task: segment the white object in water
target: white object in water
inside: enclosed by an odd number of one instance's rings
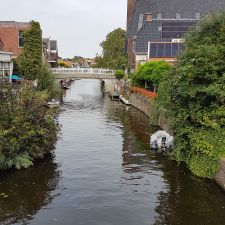
[[[156,132],[151,136],[150,143],[151,150],[152,149],[157,150],[161,150],[166,151],[172,149],[174,144],[174,137],[170,135],[165,131],[160,130]]]
[[[55,100],[55,99],[52,100],[47,102],[47,106],[50,108],[58,108],[60,103],[60,102]]]

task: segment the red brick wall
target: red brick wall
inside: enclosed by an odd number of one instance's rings
[[[2,28],[0,25],[0,39],[2,40],[4,47],[3,46],[3,51],[6,51],[13,52],[13,57],[18,57],[22,50],[22,48],[19,48],[19,31],[23,31],[29,28],[27,27],[7,27],[3,26]]]

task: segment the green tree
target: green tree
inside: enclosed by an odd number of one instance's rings
[[[39,22],[32,21],[30,29],[27,30],[23,32],[24,42],[23,49],[21,54],[18,58],[17,61],[19,73],[25,78],[31,80],[33,80],[38,79],[42,70],[42,33]]]
[[[100,45],[101,48],[102,46],[103,52],[102,57],[98,57],[96,60],[97,64],[96,67],[106,68],[113,69],[125,69],[127,66],[127,56],[124,49],[125,47],[125,32],[122,28],[118,28],[108,34],[106,38]]]
[[[167,62],[163,61],[154,61],[152,62],[147,62],[139,66],[136,72],[134,73],[133,78],[133,83],[142,86],[147,86],[147,82],[151,83],[154,87],[154,91],[156,91],[157,87],[158,87],[160,82],[165,79],[165,77],[169,74],[171,67]]]
[[[115,73],[115,77],[119,80],[123,78],[124,78],[125,74],[126,73],[122,70],[117,70]]]
[[[160,92],[167,93],[167,97],[159,95],[159,101],[164,109],[168,109],[166,113],[171,122],[171,125],[176,137],[176,148],[171,155],[179,162],[185,162],[194,174],[203,177],[212,178],[218,169],[218,162],[221,157],[225,157],[225,65],[225,13],[208,16],[204,22],[200,25],[200,30],[192,32],[186,38],[186,51],[180,56],[177,64],[170,75],[160,88]]]
[[[17,58],[16,63],[16,72],[17,72],[25,78],[29,80],[38,80],[38,89],[42,91],[46,91],[49,95],[50,98],[56,97],[59,93],[60,92],[55,83],[53,75],[49,69],[48,66],[44,60],[42,54],[42,33],[39,22],[32,21],[30,29],[26,30],[23,34],[24,38],[24,44],[23,49],[21,55]]]

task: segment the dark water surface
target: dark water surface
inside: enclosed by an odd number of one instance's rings
[[[149,126],[147,117],[142,113],[131,107],[127,107],[117,102],[111,102],[107,96],[104,97],[101,91],[100,82],[96,80],[81,80],[75,82],[65,98],[65,103],[59,120],[62,125],[62,138],[56,146],[55,155],[36,163],[34,167],[20,171],[11,171],[0,174],[0,224],[34,224],[49,225],[53,224],[72,225],[225,225],[225,194],[213,182],[198,179],[190,174],[186,169],[179,167],[165,156],[152,154],[149,149],[149,135],[154,132],[155,128]]]

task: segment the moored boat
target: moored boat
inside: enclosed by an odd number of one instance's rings
[[[55,100],[54,98],[53,100],[49,101],[48,101],[46,105],[48,106],[46,107],[53,108],[58,108],[60,103],[60,102]]]
[[[150,139],[150,145],[151,149],[155,150],[164,151],[164,152],[168,151],[172,149],[174,145],[174,137],[169,134],[165,131],[159,130],[152,135]]]

